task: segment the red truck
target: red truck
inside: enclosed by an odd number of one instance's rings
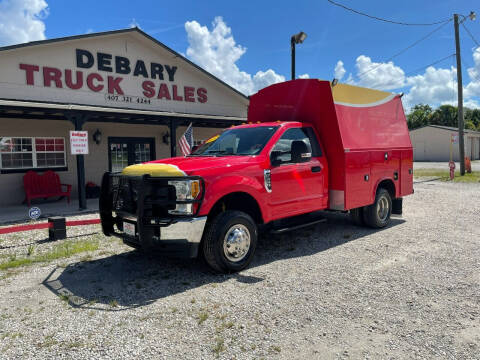
[[[219,272],[238,271],[248,266],[254,254],[259,231],[283,232],[322,221],[320,210],[349,211],[355,223],[376,228],[386,227],[392,214],[402,214],[402,197],[413,193],[413,152],[400,95],[375,90],[311,79],[301,79],[272,85],[251,96],[247,124],[226,129],[220,135],[209,140],[189,156],[158,160],[130,166],[118,174],[106,173],[103,178],[100,200],[100,212],[103,231],[107,236],[114,235],[121,237],[126,244],[149,251],[157,250],[174,255],[192,257],[202,256],[210,267]]]

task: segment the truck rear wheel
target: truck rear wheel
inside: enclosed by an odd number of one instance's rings
[[[219,214],[208,224],[203,237],[203,255],[206,262],[211,268],[218,272],[224,273],[237,272],[247,267],[253,258],[257,242],[257,226],[251,217],[246,213],[239,211],[232,211],[228,210]]]
[[[364,220],[367,225],[373,228],[382,228],[388,225],[390,218],[392,210],[392,201],[389,192],[383,188],[379,188],[376,193],[375,202],[371,205],[364,208]]]

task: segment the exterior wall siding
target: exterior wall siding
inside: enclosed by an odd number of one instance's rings
[[[410,131],[410,136],[414,150],[414,161],[435,161],[442,162],[450,160],[450,144],[451,134],[457,134],[456,131],[432,127],[426,127]],[[478,134],[465,133],[464,139],[465,151],[465,156],[467,156],[474,160],[480,159],[480,133]],[[452,144],[452,152],[454,161],[459,161],[459,144]]]
[[[85,178],[86,182],[90,181],[100,185],[103,173],[108,170],[109,163],[108,156],[108,137],[146,137],[155,138],[155,159],[170,158],[170,145],[164,144],[162,140],[162,135],[170,130],[167,126],[159,125],[143,125],[116,123],[91,123],[87,122],[82,129],[88,131],[89,139],[89,155],[84,155],[85,163]],[[25,137],[64,137],[66,141],[66,156],[68,171],[58,171],[62,183],[72,184],[72,198],[76,199],[78,194],[76,160],[75,156],[70,155],[69,131],[74,129],[73,124],[68,121],[17,119],[0,119],[0,132],[1,136]],[[24,198],[23,177],[25,173],[0,174],[0,206],[20,204]],[[204,140],[218,133],[223,130],[216,128],[194,128],[194,140]],[[177,155],[181,156],[178,140],[187,128],[180,126],[177,130]],[[102,140],[98,145],[92,140],[93,133],[98,129],[102,134]]]

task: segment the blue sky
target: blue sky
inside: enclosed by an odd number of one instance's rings
[[[134,24],[168,46],[181,53],[245,93],[254,92],[266,84],[290,78],[290,35],[302,30],[308,34],[306,41],[297,46],[297,74],[314,78],[330,79],[343,75],[341,81],[398,92],[405,92],[404,101],[407,107],[420,102],[429,103],[434,106],[444,103],[454,103],[456,98],[456,64],[453,56],[429,68],[424,67],[455,52],[453,22],[449,22],[427,39],[386,64],[380,64],[440,26],[402,26],[377,21],[347,11],[324,0],[310,1],[190,1],[125,1],[5,0],[0,0],[0,45],[18,42],[126,28]],[[450,18],[456,13],[468,15],[471,10],[480,13],[480,2],[471,0],[399,1],[372,0],[368,1],[335,0],[340,3],[371,15],[408,23],[429,23]],[[475,44],[462,26],[461,37],[466,106],[479,107],[480,83],[480,49],[476,51]],[[465,24],[476,39],[480,42],[480,18],[475,21],[466,20]]]

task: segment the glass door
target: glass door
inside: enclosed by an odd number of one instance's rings
[[[150,161],[155,159],[155,138],[149,138],[119,137],[108,137],[109,157],[109,170],[112,172],[121,172],[126,166]]]

